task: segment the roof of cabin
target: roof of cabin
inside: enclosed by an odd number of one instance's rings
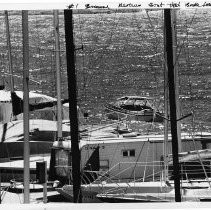
[[[30,103],[36,103],[45,102],[56,101],[56,99],[52,97],[46,95],[33,92],[29,92],[29,97]],[[0,102],[11,102],[11,91],[1,90],[0,91]],[[19,98],[23,99],[23,91],[15,91],[18,97],[21,97]]]

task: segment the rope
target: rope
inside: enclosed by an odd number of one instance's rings
[[[196,149],[196,147],[195,140],[193,132],[191,132],[191,135],[194,146],[195,149],[199,158],[200,163],[202,167],[207,181],[209,185],[209,188],[211,188],[211,184],[208,177],[207,173],[202,160],[200,155],[198,149]],[[195,126],[193,125],[195,125],[194,122],[194,115],[192,118],[193,130]]]
[[[134,173],[135,175],[135,169],[137,165],[139,159],[144,147],[145,143],[145,140],[144,142],[138,156],[136,161],[132,172],[131,171],[131,176],[130,176],[131,178]]]

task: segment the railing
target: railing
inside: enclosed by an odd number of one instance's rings
[[[163,180],[163,169],[164,161],[153,161],[151,162],[120,162],[112,167],[106,171],[96,171],[88,170],[82,171],[90,174],[91,180],[96,180],[91,183],[103,183],[101,182],[110,183],[118,183],[123,182],[127,183],[130,182],[134,182],[154,181]],[[205,177],[204,169],[202,167],[199,161],[191,161],[184,164],[180,164],[180,176],[182,180],[199,179],[204,179]],[[205,169],[208,176],[211,177],[211,165],[209,164],[211,160],[206,160],[206,164],[204,164]],[[71,174],[72,166],[67,166],[61,165],[56,168],[62,167],[66,174]],[[173,179],[173,171],[171,165],[168,168],[168,175],[167,180]],[[123,179],[126,173],[128,174],[127,178]],[[148,173],[151,171],[153,173]],[[89,184],[90,182],[86,183]]]

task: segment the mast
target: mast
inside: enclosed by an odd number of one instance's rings
[[[179,119],[180,119],[180,109],[179,92],[179,82],[178,67],[177,62],[178,64],[176,52],[177,50],[177,41],[176,24],[176,9],[175,9],[171,11],[172,21],[172,29],[173,51],[173,58],[174,66],[175,84],[175,89],[176,105],[177,119]],[[182,152],[181,134],[181,122],[178,120],[177,123],[178,142],[178,151],[179,153]]]
[[[57,129],[58,133],[57,135],[57,139],[60,140],[62,139],[62,112],[61,95],[61,80],[60,63],[60,50],[59,33],[59,23],[58,10],[54,10],[53,12],[54,20],[54,25],[55,43],[55,48],[56,66],[56,76],[57,94]]]
[[[80,165],[80,161],[79,138],[78,126],[77,105],[77,92],[76,85],[77,87],[76,81],[75,60],[75,48],[73,38],[73,27],[72,10],[70,9],[66,9],[65,11],[64,9],[65,31],[66,50],[67,70],[68,85],[69,107],[69,112],[71,131],[71,142],[72,162],[72,166],[73,188],[73,199],[75,203],[81,203],[82,201],[81,190],[81,180]]]
[[[173,10],[168,9],[164,9],[164,14],[165,34],[166,43],[165,47],[167,62],[168,77],[169,87],[169,96],[170,114],[171,128],[172,144],[173,164],[174,187],[175,189],[175,201],[177,202],[181,202],[180,185],[180,173],[178,155],[178,144],[177,123],[177,117],[176,104],[175,89],[174,62],[173,43],[172,30],[171,11]]]
[[[9,66],[10,80],[10,84],[11,92],[14,92],[14,85],[13,74],[12,59],[11,46],[10,35],[9,22],[8,15],[8,11],[5,11],[5,18],[6,30],[7,44],[8,52]]]
[[[12,57],[11,42],[10,35],[9,20],[8,15],[8,11],[5,11],[5,17],[6,31],[7,43],[8,53],[9,65],[10,81],[10,86],[11,92],[14,92],[14,81],[13,72]],[[12,114],[13,120],[17,120],[17,119],[16,115]]]
[[[23,106],[24,132],[24,203],[29,203],[29,181],[30,177],[29,166],[29,157],[30,153],[29,142],[29,81],[29,45],[28,26],[28,11],[24,10],[22,12],[22,23],[23,43],[23,97],[24,99]]]
[[[169,110],[168,105],[169,104],[168,97],[168,78],[167,69],[167,65],[166,61],[167,61],[165,48],[166,44],[166,39],[165,34],[166,26],[164,22],[164,29],[163,33],[164,39],[164,140],[163,149],[163,153],[164,159],[163,157],[164,165],[164,182],[166,182],[168,177],[168,170],[167,157],[168,151],[167,153],[168,143],[168,129],[169,125],[168,118],[168,114]]]

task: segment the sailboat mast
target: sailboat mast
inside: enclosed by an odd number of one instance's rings
[[[164,15],[165,33],[166,43],[165,47],[167,63],[168,76],[169,88],[169,96],[170,114],[171,128],[172,144],[173,164],[173,175],[174,179],[175,195],[175,201],[177,202],[181,202],[180,185],[180,173],[178,155],[178,144],[177,123],[177,118],[176,103],[175,90],[174,65],[173,42],[172,31],[171,10],[169,9],[164,9]]]
[[[171,11],[172,21],[172,29],[173,51],[173,58],[174,66],[175,84],[175,89],[176,105],[177,111],[176,109],[177,115],[177,119],[180,119],[180,109],[179,92],[179,77],[178,72],[177,57],[176,53],[177,49],[177,41],[176,24],[176,9],[175,9]],[[177,121],[177,125],[178,141],[178,151],[179,153],[182,152],[181,134],[181,122],[179,121]]]
[[[7,44],[8,52],[9,66],[10,80],[10,84],[11,92],[14,92],[14,85],[13,74],[12,59],[11,47],[10,34],[9,24],[8,11],[5,11],[5,18],[6,30]]]
[[[29,203],[29,182],[30,176],[29,167],[29,157],[30,153],[29,142],[29,45],[28,26],[28,11],[24,10],[22,12],[22,23],[23,43],[23,96],[24,100],[23,102],[23,106],[24,132],[24,203]]]
[[[55,43],[55,48],[56,66],[56,76],[57,94],[57,133],[58,131],[57,136],[58,140],[60,140],[62,137],[62,112],[61,95],[61,80],[60,63],[60,50],[59,33],[59,19],[58,10],[54,10],[53,12],[54,20],[54,25]]]
[[[5,11],[5,19],[6,31],[7,43],[8,53],[9,65],[10,81],[10,86],[11,92],[14,92],[14,81],[13,72],[12,57],[11,42],[10,35],[9,20],[8,15],[8,11]],[[14,114],[13,116],[13,120],[16,120],[17,118]]]
[[[8,11],[6,11],[4,12],[5,16],[6,31],[7,39],[7,45],[8,53],[9,65],[10,81],[10,87],[12,92],[14,92],[14,83],[13,76],[12,61],[11,43],[10,38],[10,31],[9,24]]]
[[[79,137],[78,126],[77,105],[77,92],[76,85],[77,87],[76,81],[75,60],[75,48],[73,38],[73,25],[72,10],[70,9],[66,9],[68,10],[64,10],[65,30],[66,51],[67,69],[68,86],[69,106],[69,112],[71,131],[71,142],[72,162],[72,166],[73,188],[73,199],[75,203],[81,203],[82,201],[81,190],[81,183],[80,162]]]
[[[168,103],[169,105],[168,96],[168,79],[167,68],[166,57],[166,53],[165,49],[164,50],[164,140],[163,149],[163,153],[164,159],[163,157],[164,165],[164,182],[166,182],[168,177],[167,157],[168,139],[168,129],[169,125],[168,118]],[[164,37],[164,48],[165,48],[166,44],[165,31],[166,30],[165,27],[166,27],[164,23],[164,29],[163,33]]]

